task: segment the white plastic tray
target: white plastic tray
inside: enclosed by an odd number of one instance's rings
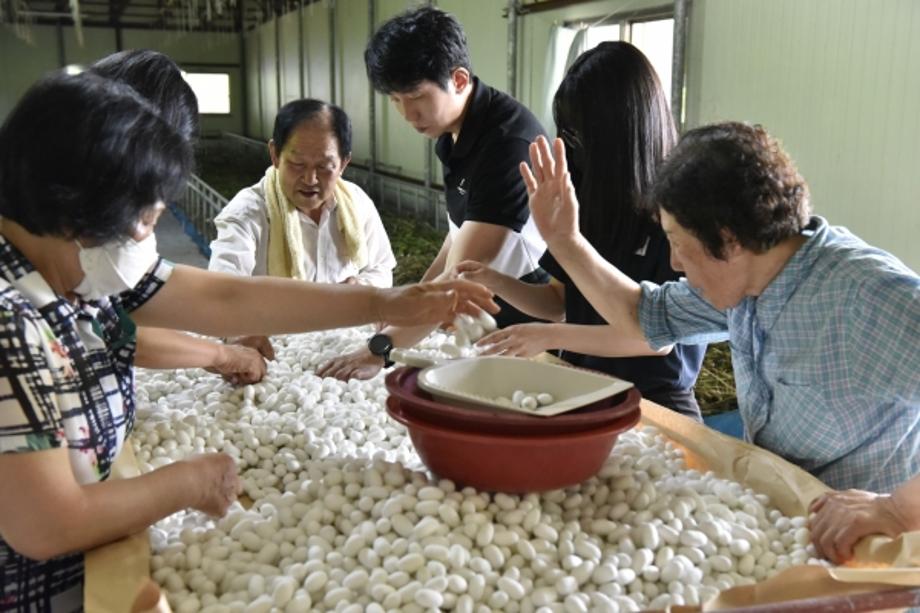
[[[493,356],[459,359],[426,368],[419,373],[418,383],[421,388],[442,400],[457,401],[540,416],[551,416],[574,410],[605,398],[611,397],[633,387],[632,383],[608,376],[583,370],[520,358]],[[515,390],[521,390],[527,393],[549,393],[556,399],[553,403],[531,410],[498,402],[497,397],[510,398]]]

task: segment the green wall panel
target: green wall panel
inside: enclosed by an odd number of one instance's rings
[[[425,168],[425,159],[428,139],[414,131],[405,121],[387,97],[377,94],[377,146],[378,160],[384,170],[398,173],[404,176],[419,180],[424,180]],[[377,27],[397,14],[419,3],[403,0],[377,0]],[[435,159],[436,165],[435,176],[440,178],[440,170]]]
[[[66,60],[67,64],[88,65],[101,58],[117,51],[115,32],[112,28],[82,28],[83,38],[82,45],[77,38],[75,28],[71,27],[63,27],[63,36]]]
[[[474,73],[487,83],[503,91],[507,91],[508,22],[502,15],[507,3],[494,0],[441,0],[436,4],[440,8],[455,15],[462,25],[466,34]]]
[[[245,93],[247,101],[247,126],[248,130],[246,135],[261,140],[265,138],[266,132],[263,126],[261,93],[262,87],[262,77],[259,60],[261,31],[257,29],[245,35],[246,89]]]
[[[300,39],[300,16],[296,10],[284,16],[279,19],[280,33],[280,80],[282,97],[279,107],[285,103],[302,97]]]
[[[688,56],[687,119],[691,127],[722,120],[744,120],[763,124],[770,132],[782,140],[810,185],[813,209],[834,224],[845,225],[867,241],[893,252],[915,270],[920,269],[920,175],[917,171],[920,152],[920,3],[913,0],[809,0],[696,0],[691,17],[691,42]]]
[[[330,34],[329,21],[329,8],[325,2],[315,2],[304,7],[302,16],[304,37],[304,56],[306,79],[305,96],[328,101],[332,99],[331,82]]]
[[[369,104],[370,88],[365,69],[363,54],[369,34],[369,9],[368,0],[339,0],[336,4],[336,103],[343,108],[350,117],[353,127],[353,161],[365,165],[370,157],[370,129]]]
[[[5,25],[0,27],[0,75],[4,75],[0,81],[0,120],[6,117],[19,99],[34,82],[45,73],[59,68],[58,36],[55,26],[33,26],[17,30]]]
[[[261,98],[262,138],[267,141],[270,137],[275,116],[279,106],[279,87],[276,50],[275,44],[276,28],[275,21],[271,20],[258,28],[260,32],[259,43],[260,54],[259,58],[260,62],[258,69],[261,76]]]

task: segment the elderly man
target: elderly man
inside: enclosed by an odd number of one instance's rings
[[[325,283],[353,283],[390,288],[395,261],[388,238],[374,204],[360,187],[341,178],[350,160],[352,134],[350,121],[342,109],[318,100],[305,99],[291,102],[282,107],[277,114],[269,148],[272,164],[260,182],[239,192],[215,220],[219,236],[212,242],[209,269],[238,274],[280,276]]]
[[[837,489],[855,488],[888,492],[920,471],[920,277],[896,258],[810,213],[808,187],[785,152],[763,129],[735,122],[694,129],[685,135],[660,172],[651,197],[671,245],[673,269],[685,272],[686,278],[659,286],[644,281],[641,286],[601,259],[578,232],[576,200],[566,167],[563,145],[540,140],[531,147],[533,172],[521,165],[529,189],[531,212],[551,251],[601,315],[621,332],[621,342],[645,341],[654,350],[673,344],[730,340],[740,409],[747,439],[795,463]]]
[[[388,237],[374,203],[360,187],[343,179],[342,175],[351,158],[352,131],[349,118],[341,108],[315,99],[302,99],[285,104],[277,114],[269,147],[272,164],[260,182],[239,192],[215,219],[218,235],[211,245],[210,270],[246,275],[268,275],[326,283],[341,283],[391,287],[395,260]],[[266,358],[274,358],[274,351],[267,337],[254,336],[237,339],[238,343],[258,349]]]

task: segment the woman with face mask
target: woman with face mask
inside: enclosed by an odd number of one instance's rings
[[[179,331],[139,327],[137,331],[135,365],[153,369],[203,368],[222,375],[230,383],[248,384],[260,381],[267,372],[266,359],[274,359],[274,353],[270,344],[257,345],[253,348],[233,343],[227,344],[189,335]],[[88,69],[91,73],[128,85],[154,106],[166,122],[191,144],[195,142],[199,129],[197,97],[183,77],[177,64],[167,56],[159,52],[143,49],[131,49],[112,54],[93,63]]]
[[[181,509],[190,508],[221,516],[241,490],[233,459],[224,453],[206,454],[175,463],[136,478],[108,481],[111,466],[134,422],[133,360],[136,326],[182,329],[209,335],[278,334],[388,320],[398,323],[451,321],[458,311],[496,310],[488,291],[471,283],[431,284],[386,290],[357,286],[319,285],[277,278],[243,278],[170,264],[157,255],[152,231],[161,211],[187,180],[192,158],[190,144],[131,88],[88,74],[75,76],[57,75],[41,80],[24,95],[0,129],[0,406],[0,552],[2,606],[16,610],[73,611],[82,609],[83,551],[137,531]]]
[[[670,266],[670,249],[658,224],[643,209],[642,199],[653,182],[655,170],[675,143],[676,134],[664,92],[651,64],[637,48],[625,42],[603,43],[581,55],[569,69],[555,95],[553,109],[557,132],[564,142],[578,199],[582,203],[580,225],[588,241],[606,258],[637,281],[648,280],[658,283],[679,278]],[[608,342],[617,335],[615,326],[607,325],[557,263],[549,251],[539,263],[554,279],[546,286],[528,285],[475,262],[462,262],[455,270],[464,277],[483,283],[512,305],[532,316],[560,323],[515,325],[482,338],[479,345],[491,345],[487,353],[528,357],[549,349],[562,349],[561,357],[576,365],[601,371],[633,382],[646,398],[700,421],[701,415],[692,389],[700,368],[705,346],[674,346],[667,355],[650,355],[647,345],[636,345],[634,353],[612,353]]]

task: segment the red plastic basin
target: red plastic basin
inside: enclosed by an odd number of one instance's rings
[[[547,435],[591,430],[604,424],[610,424],[638,410],[641,394],[634,388],[570,412],[550,417],[545,417],[481,406],[440,402],[417,385],[419,369],[408,367],[402,367],[393,371],[386,376],[385,383],[390,395],[399,399],[403,412],[429,423],[452,429],[486,433],[518,435]]]
[[[514,493],[540,492],[576,485],[597,474],[608,456],[620,433],[632,428],[640,418],[639,408],[617,420],[586,431],[541,435],[519,436],[491,433],[479,433],[454,429],[422,420],[406,411],[398,398],[392,396],[387,399],[387,412],[398,422],[406,426],[417,453],[428,468],[438,476],[451,479],[460,486],[471,486],[481,490]]]

